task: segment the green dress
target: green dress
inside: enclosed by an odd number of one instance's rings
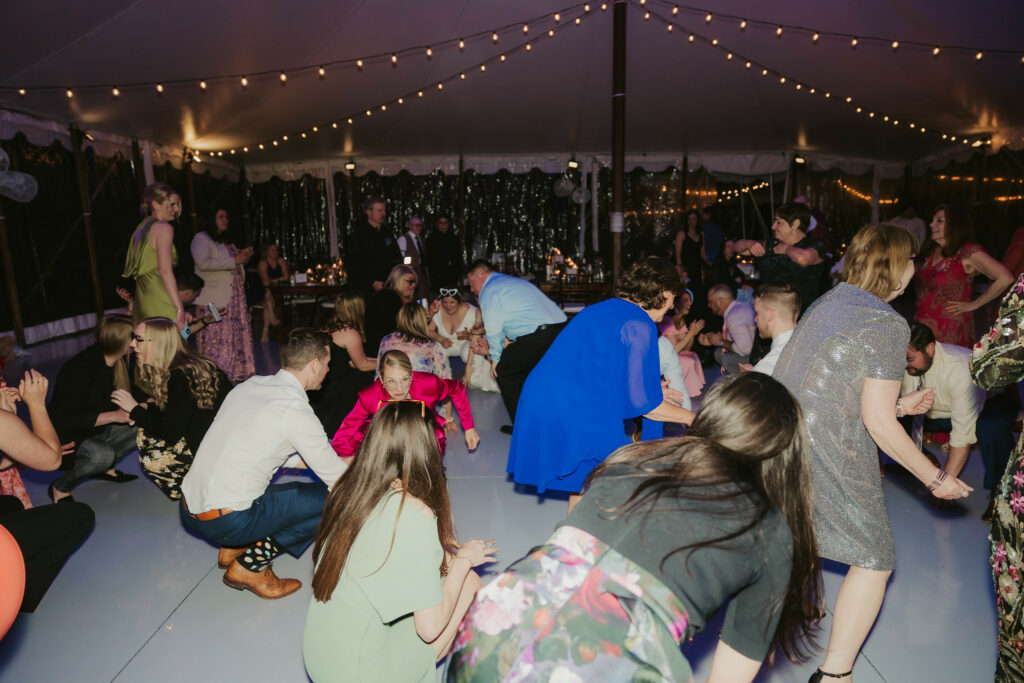
[[[389,492],[369,515],[352,546],[336,587],[326,604],[311,598],[303,636],[303,654],[308,675],[315,682],[333,681],[431,682],[436,680],[436,655],[432,647],[421,639],[415,629],[413,612],[439,604],[443,601],[442,584],[439,570],[443,552],[439,542],[436,518],[429,518],[407,501],[400,509],[401,496]]]
[[[123,277],[135,278],[136,288],[134,296],[134,315],[137,320],[153,317],[164,317],[174,320],[177,314],[175,307],[166,291],[158,270],[157,254],[149,239],[149,232],[152,225],[157,222],[154,218],[148,217],[139,224],[129,243]],[[176,266],[178,262],[176,248],[172,245],[172,263]]]
[[[999,682],[1012,683],[1024,680],[1024,601],[1022,597],[1024,577],[1024,436],[1014,449],[996,492],[996,501],[990,529],[991,553],[990,561],[996,593],[996,604],[998,620],[998,655],[995,678]],[[1024,276],[1021,276],[1002,301],[998,318],[988,333],[974,346],[971,373],[977,385],[987,390],[1001,388],[1024,379]]]

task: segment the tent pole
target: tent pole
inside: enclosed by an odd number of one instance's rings
[[[131,143],[131,149],[133,168],[133,172],[137,182],[139,191],[140,205],[142,202],[145,194],[146,182],[142,154],[137,138],[133,137]]]
[[[336,261],[339,257],[338,224],[337,220],[335,190],[332,171],[329,163],[324,163],[325,181],[325,191],[327,200],[329,236],[329,250],[331,259]]]
[[[185,161],[186,181],[189,204],[192,230],[192,234],[196,235],[198,232],[197,209],[196,205],[193,174],[192,167],[192,160],[186,149],[185,156]]]
[[[243,227],[244,243],[248,245],[252,245],[252,236],[249,209],[249,205],[247,199],[249,184],[247,179],[244,164],[240,169],[239,187],[241,196],[242,222]]]
[[[873,172],[871,196],[871,208],[870,223],[877,223],[879,220],[879,206],[881,179],[880,166],[876,163],[873,168]]]
[[[9,301],[11,307],[12,319],[17,344],[22,347],[26,346],[24,327],[17,290],[13,260],[10,249],[3,206],[3,199],[0,197],[0,250],[2,256]]]
[[[98,261],[96,251],[93,227],[91,219],[91,204],[87,185],[88,175],[84,153],[82,149],[83,135],[81,130],[74,126],[70,128],[76,171],[76,176],[79,193],[83,224],[85,231],[87,250],[90,264],[97,320],[103,316],[104,309]]]
[[[612,213],[610,218],[612,237],[612,280],[616,286],[620,281],[622,266],[622,232],[624,228],[623,203],[624,179],[626,57],[626,34],[627,4],[626,0],[614,0],[612,87]]]

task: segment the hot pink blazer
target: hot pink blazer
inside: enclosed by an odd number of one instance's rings
[[[366,429],[379,406],[392,400],[379,379],[359,392],[355,406],[344,419],[332,440],[332,446],[340,457],[349,457],[354,456],[365,435]],[[432,411],[438,403],[450,398],[453,402],[464,431],[473,428],[473,419],[465,387],[458,380],[442,379],[432,374],[414,371],[409,393],[411,399],[423,401]],[[436,415],[437,422],[435,430],[441,454],[445,452],[446,438],[444,428],[446,419]]]

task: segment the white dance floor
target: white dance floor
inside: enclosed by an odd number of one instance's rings
[[[0,680],[21,682],[262,681],[306,681],[301,652],[302,629],[310,594],[311,552],[296,560],[286,555],[274,562],[277,575],[300,578],[305,585],[297,594],[274,602],[223,586],[214,547],[184,531],[176,506],[143,476],[127,485],[90,480],[74,490],[74,497],[94,507],[97,527],[82,547],[72,556],[34,614],[21,615],[0,645]],[[978,518],[986,503],[980,459],[975,450],[963,477],[977,492],[957,511],[934,511],[916,483],[890,474],[884,484],[896,539],[897,565],[880,617],[856,664],[857,683],[966,682],[991,681],[995,659],[996,618],[988,562],[987,526]],[[495,539],[501,547],[495,573],[544,541],[566,511],[565,498],[540,498],[506,480],[505,467],[510,437],[498,432],[508,419],[499,395],[473,391],[470,399],[482,441],[479,450],[468,454],[460,435],[449,438],[446,468],[459,537]],[[34,348],[29,362],[53,378],[60,363],[91,340],[82,337]],[[700,681],[707,677],[720,622],[715,622],[684,649]],[[760,673],[758,681],[804,683],[824,656],[800,666],[784,660]],[[48,502],[45,488],[55,475],[30,472],[23,474],[31,497],[38,505]],[[276,345],[257,347],[257,366],[276,369]],[[826,571],[825,584],[829,603],[833,603],[842,576]],[[121,470],[141,475],[136,454],[120,462]],[[13,364],[4,373],[9,382],[25,364]],[[820,644],[825,645],[830,620],[825,618]]]

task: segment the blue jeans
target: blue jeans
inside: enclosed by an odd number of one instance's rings
[[[197,520],[188,513],[184,498],[179,508],[181,518],[186,528],[206,538],[220,546],[233,547],[244,547],[270,536],[282,547],[295,557],[299,557],[314,538],[327,497],[327,487],[322,483],[290,482],[269,486],[264,494],[254,500],[248,509],[229,513],[220,517],[204,521]]]
[[[76,449],[74,462],[71,468],[54,481],[54,488],[61,492],[69,492],[82,480],[104,472],[112,467],[124,457],[136,449],[137,427],[119,423],[105,425],[96,435],[85,440]]]

